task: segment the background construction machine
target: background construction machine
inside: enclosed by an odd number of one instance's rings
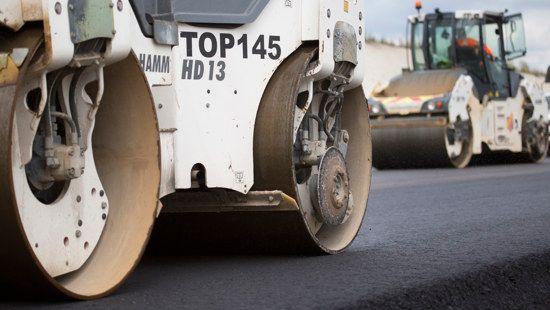
[[[479,11],[460,11],[447,13],[437,10],[433,13],[409,17],[412,70],[406,70],[387,84],[374,91],[369,101],[373,131],[373,164],[377,168],[452,166],[459,168],[466,167],[474,154],[485,152],[511,152],[513,157],[535,162],[543,161],[548,147],[548,106],[545,102],[541,85],[515,72],[508,61],[524,56],[526,52],[522,15]]]
[[[544,91],[546,100],[548,104],[548,110],[549,108],[548,117],[549,121],[550,119],[550,66],[549,66],[546,74],[543,86]],[[550,156],[550,148],[548,151],[548,156]],[[550,121],[549,123],[549,133],[550,131]]]
[[[326,253],[340,253],[351,243],[359,229],[366,210],[371,174],[371,148],[368,109],[361,85],[364,73],[364,10],[363,1],[333,0],[233,0],[213,2],[188,0],[2,0],[0,10],[0,282],[32,294],[67,295],[85,300],[111,293],[134,268],[142,254],[158,214],[156,248],[199,245],[213,250],[260,247],[267,250]]]

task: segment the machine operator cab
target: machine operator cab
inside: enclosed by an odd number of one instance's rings
[[[445,13],[436,9],[435,13],[409,17],[411,33],[411,58],[414,71],[462,68],[473,78],[480,101],[486,95],[494,99],[514,97],[518,90],[521,77],[509,67],[508,61],[524,56],[526,52],[524,26],[521,14],[507,15],[505,11],[501,13],[474,11],[459,11],[451,13]]]

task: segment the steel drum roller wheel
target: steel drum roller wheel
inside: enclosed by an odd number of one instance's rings
[[[437,167],[444,167],[465,168],[469,163],[473,154],[471,139],[463,141],[459,151],[452,157],[447,134],[448,128],[443,126],[436,126],[432,127],[406,128],[394,127],[396,128],[379,128],[373,130],[373,164],[375,168],[380,169],[434,168]]]
[[[281,189],[296,200],[300,209],[302,226],[293,235],[305,235],[303,243],[304,247],[315,252],[332,254],[341,252],[349,246],[358,232],[365,214],[370,187],[372,162],[372,147],[367,103],[361,87],[345,92],[341,114],[341,129],[346,130],[349,135],[349,142],[345,159],[344,179],[349,178],[349,193],[353,193],[353,208],[347,219],[338,225],[332,225],[326,222],[319,221],[311,201],[317,198],[308,195],[307,185],[297,183],[293,149],[294,139],[293,126],[299,89],[306,69],[316,52],[314,49],[303,48],[299,50],[278,69],[264,93],[257,118],[254,144],[255,152],[255,187],[259,189]],[[330,153],[330,147],[326,154]]]
[[[0,283],[19,295],[30,296],[41,296],[48,299],[66,296],[79,299],[93,299],[110,293],[119,286],[137,264],[147,242],[157,210],[160,176],[158,130],[154,107],[148,87],[135,56],[131,55],[126,60],[105,68],[105,92],[89,136],[88,147],[74,155],[86,157],[86,166],[81,177],[62,182],[61,190],[50,193],[54,198],[37,195],[36,180],[28,176],[36,172],[23,162],[22,150],[32,145],[20,145],[27,134],[33,137],[30,123],[26,122],[25,115],[33,115],[28,99],[29,85],[35,83],[36,76],[29,68],[33,58],[31,53],[20,71],[17,83],[0,87],[0,216]],[[28,47],[39,54],[40,35],[34,35],[35,42]],[[67,88],[68,84],[50,82],[57,73],[48,73],[48,84]],[[30,143],[40,144],[41,132],[40,128]],[[18,34],[25,42],[35,32]],[[64,134],[56,124],[55,129],[60,135],[59,141],[64,141]],[[66,70],[57,76],[69,78]],[[38,191],[51,187],[46,182]],[[92,89],[97,81],[90,80]],[[33,148],[33,161],[36,153]]]

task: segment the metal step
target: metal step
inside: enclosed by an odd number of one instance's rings
[[[298,205],[294,199],[280,191],[252,191],[245,195],[237,192],[220,189],[214,189],[205,191],[183,191],[177,192],[167,197],[163,203],[166,207],[161,210],[165,213],[213,212],[249,212],[282,211],[299,211]]]

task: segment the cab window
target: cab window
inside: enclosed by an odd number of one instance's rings
[[[423,48],[424,38],[424,23],[422,22],[412,23],[412,31],[413,35],[412,40],[412,53],[414,69],[417,70],[426,70],[426,65]]]
[[[453,45],[452,43],[453,37],[453,29],[452,20],[448,19],[437,19],[432,21],[428,24],[429,30],[429,35],[430,58],[430,67],[434,69],[445,69],[452,68],[453,66],[452,58],[450,53]]]
[[[468,71],[482,81],[486,81],[487,77],[485,71],[482,60],[482,54],[480,46],[481,38],[480,20],[477,18],[466,18],[462,19],[458,19],[456,24],[455,35],[455,50],[457,63],[468,69]]]
[[[506,59],[511,60],[524,56],[526,53],[526,44],[524,26],[523,19],[521,13],[516,15],[507,17],[503,26],[504,36],[504,41],[506,53]]]
[[[498,22],[487,21],[483,26],[483,34],[484,48],[483,48],[487,70],[492,81],[493,89],[493,96],[503,98],[507,97],[510,93],[509,82],[509,73],[507,67],[506,60],[502,58],[503,53],[501,48],[502,32],[500,25]]]
[[[484,25],[484,42],[486,46],[484,47],[485,55],[495,60],[499,60],[501,55],[501,46],[500,42],[501,38],[500,33],[499,24],[495,23],[489,23]]]

